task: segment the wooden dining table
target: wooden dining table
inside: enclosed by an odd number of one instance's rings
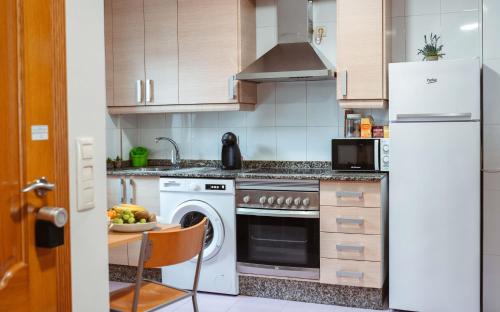
[[[108,248],[111,248],[126,244],[137,241],[140,241],[142,238],[142,232],[135,232],[131,233],[117,232],[109,230],[108,235]],[[167,231],[180,228],[180,224],[158,224],[156,228],[147,232],[158,232]]]

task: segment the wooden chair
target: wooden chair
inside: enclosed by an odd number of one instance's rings
[[[132,311],[130,312],[154,311],[188,297],[192,297],[194,311],[198,312],[197,297],[197,290],[199,277],[203,255],[204,243],[208,224],[206,217],[200,223],[188,228],[154,232],[143,232],[139,260],[137,271],[136,283],[128,287],[114,291],[110,295],[110,303],[111,311]],[[196,268],[192,291],[183,290],[165,284],[142,278],[144,268],[153,268],[173,265],[187,261],[196,256],[198,255]]]

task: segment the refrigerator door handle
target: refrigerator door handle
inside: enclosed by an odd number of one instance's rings
[[[396,121],[461,121],[463,120],[470,121],[472,117],[472,113],[418,113],[414,114],[396,114]]]

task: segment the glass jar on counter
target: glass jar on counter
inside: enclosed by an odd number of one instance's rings
[[[347,114],[346,116],[345,133],[345,137],[349,138],[353,138],[360,137],[360,136],[361,114]]]

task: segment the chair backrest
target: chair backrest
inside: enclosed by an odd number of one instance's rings
[[[144,268],[150,268],[173,265],[187,261],[199,254],[204,246],[205,230],[207,222],[207,218],[204,218],[202,221],[195,225],[184,229],[179,229],[161,232],[151,232],[147,233],[150,246],[149,257],[144,263]]]

